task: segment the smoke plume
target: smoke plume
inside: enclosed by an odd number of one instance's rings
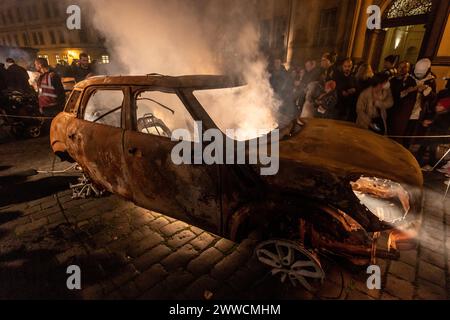
[[[252,131],[258,129],[271,129],[276,126],[274,116],[280,105],[271,88],[267,71],[267,62],[259,50],[259,33],[255,7],[256,1],[222,0],[97,0],[89,3],[93,10],[93,25],[104,36],[113,61],[116,60],[123,68],[114,71],[123,74],[141,74],[157,73],[174,76],[192,74],[241,74],[249,85],[230,94],[223,90],[218,90],[196,94],[220,129],[242,129],[247,137]]]

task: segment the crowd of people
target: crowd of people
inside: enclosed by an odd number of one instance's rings
[[[308,59],[303,67],[294,67],[287,71],[280,59],[273,59],[270,70],[270,81],[274,91],[283,102],[285,106],[290,104],[299,118],[323,118],[351,122],[364,129],[370,130],[378,134],[389,136],[414,153],[422,167],[433,166],[436,162],[437,147],[442,144],[449,144],[450,139],[446,138],[450,133],[450,89],[448,80],[446,89],[438,93],[436,87],[436,75],[431,71],[432,64],[429,59],[421,59],[413,65],[407,61],[399,61],[398,56],[389,56],[385,58],[383,71],[375,72],[369,63],[361,62],[356,64],[349,58],[338,60],[335,54],[327,53],[322,56],[320,64],[314,59]],[[441,169],[450,176],[450,163]],[[437,136],[433,139],[421,138],[425,136]],[[281,113],[285,112],[286,107],[282,107]],[[411,147],[419,145],[419,149]]]
[[[30,76],[26,69],[20,66],[11,58],[7,58],[4,64],[0,62],[0,95],[6,95],[12,91],[17,91],[26,94],[36,94],[38,100],[39,110],[42,115],[46,117],[55,117],[63,108],[65,103],[66,93],[62,81],[62,77],[66,77],[73,78],[76,83],[87,79],[95,74],[86,53],[80,53],[79,60],[75,60],[70,66],[65,66],[61,63],[54,68],[50,67],[46,58],[37,58],[34,62],[34,69],[39,75],[34,82],[30,83]]]

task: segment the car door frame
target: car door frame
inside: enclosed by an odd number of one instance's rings
[[[72,112],[77,116],[68,124],[67,137],[67,145],[69,152],[76,161],[81,165],[83,169],[96,184],[100,185],[109,191],[128,198],[129,195],[126,189],[114,183],[115,179],[125,180],[126,176],[109,175],[105,172],[99,172],[106,168],[99,169],[95,161],[90,160],[86,153],[88,146],[76,145],[72,136],[80,133],[71,132],[72,128],[92,128],[87,131],[95,131],[96,127],[104,132],[111,128],[115,131],[121,130],[115,134],[120,136],[116,142],[118,146],[116,150],[118,154],[114,155],[114,160],[118,160],[119,163],[115,164],[109,163],[112,165],[119,165],[123,164],[123,141],[125,129],[125,116],[130,104],[129,87],[122,85],[92,85],[83,89],[83,93],[79,99],[76,108]],[[123,91],[123,98],[121,114],[121,127],[116,127],[104,124],[94,123],[90,121],[84,120],[87,104],[95,92],[100,90],[119,91]],[[102,148],[103,144],[96,144],[97,150]],[[72,145],[70,142],[72,139]]]
[[[193,112],[192,108],[183,97],[180,91],[176,88],[161,87],[157,85],[136,85],[130,87],[130,103],[125,116],[126,126],[126,131],[131,131],[135,133],[146,135],[146,134],[137,132],[137,116],[136,112],[135,99],[138,92],[149,91],[155,91],[164,92],[170,94],[175,94],[179,99],[185,109],[194,121],[200,121],[204,122],[204,120],[199,117],[197,113]],[[214,165],[214,171],[215,171],[212,183],[214,184],[217,190],[217,206],[215,214],[215,224],[203,223],[202,221],[194,219],[190,216],[171,215],[173,216],[188,223],[198,226],[206,230],[217,234],[221,234],[223,226],[222,223],[222,201],[220,171],[219,165]],[[180,142],[177,141],[173,141],[169,138],[152,135],[156,139],[167,139],[174,146]],[[127,138],[124,139],[124,156],[126,159],[127,145]],[[134,173],[131,172],[127,172],[130,176]],[[164,214],[172,215],[168,211]],[[204,132],[208,128],[203,128]]]

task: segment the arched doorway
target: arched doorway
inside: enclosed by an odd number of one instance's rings
[[[433,0],[392,0],[383,12],[382,29],[377,38],[376,52],[374,53],[376,65],[381,71],[383,64],[383,58],[389,55],[393,55],[397,56],[399,61],[406,60],[414,64],[421,55],[425,36],[426,36],[426,28],[431,13],[433,9]]]

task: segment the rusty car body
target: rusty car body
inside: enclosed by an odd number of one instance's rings
[[[176,165],[171,161],[170,152],[177,142],[171,141],[164,126],[165,120],[142,112],[141,101],[155,101],[147,93],[169,94],[178,101],[190,119],[203,122],[204,130],[218,127],[195,95],[195,91],[242,86],[238,80],[223,76],[190,76],[176,77],[149,75],[132,76],[96,77],[78,84],[74,89],[63,112],[54,119],[51,130],[51,147],[64,160],[77,162],[96,185],[132,201],[142,207],[168,215],[235,241],[242,239],[252,230],[259,230],[264,240],[256,250],[258,259],[271,268],[274,274],[281,274],[281,278],[311,289],[311,282],[323,279],[324,275],[319,259],[322,254],[344,258],[356,265],[368,265],[378,258],[398,258],[400,249],[411,247],[421,205],[423,180],[420,168],[412,155],[395,142],[344,122],[315,119],[295,120],[280,130],[280,171],[274,176],[259,176],[258,165]],[[90,99],[101,90],[123,97],[111,103],[113,108],[93,120],[89,118]],[[142,132],[146,122],[151,122],[156,132]],[[113,115],[116,119],[106,123],[98,123]]]

